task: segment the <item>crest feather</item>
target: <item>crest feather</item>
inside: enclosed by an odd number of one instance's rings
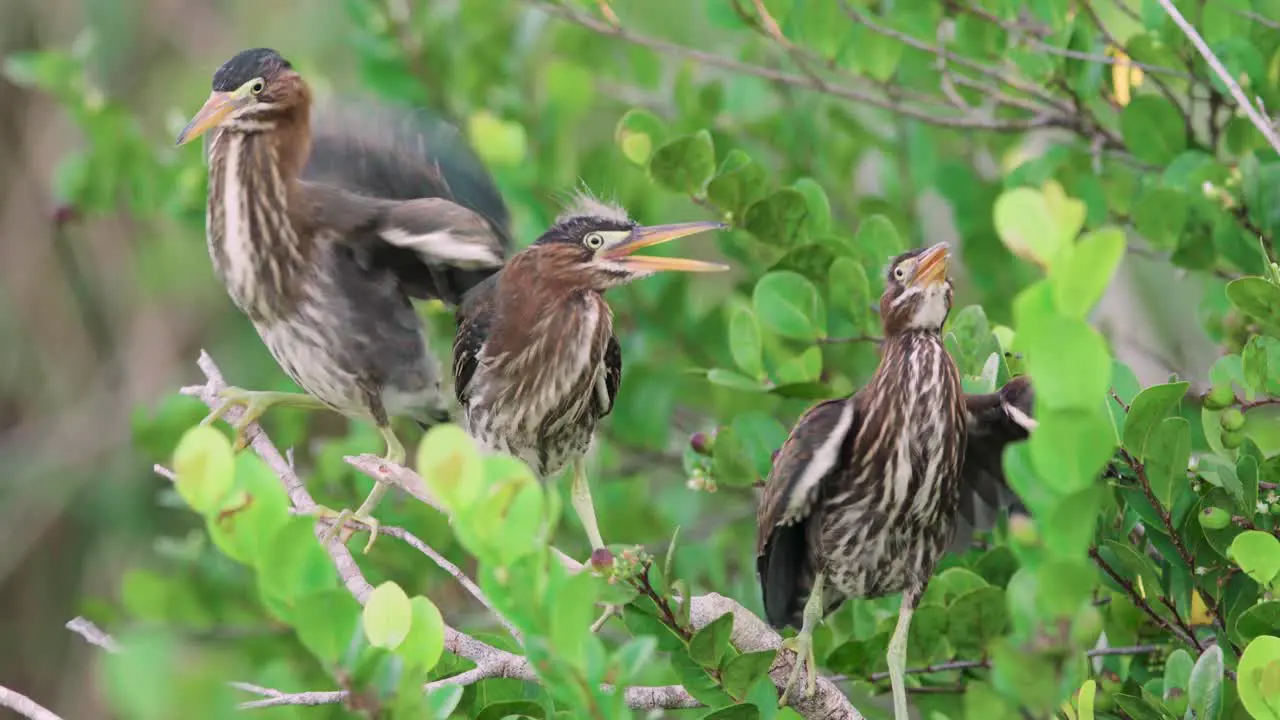
[[[583,217],[601,218],[617,222],[621,224],[630,224],[632,221],[625,209],[618,205],[598,198],[584,185],[574,191],[555,221],[557,225],[571,219]]]

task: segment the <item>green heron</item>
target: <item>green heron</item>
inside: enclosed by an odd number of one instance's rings
[[[975,522],[979,505],[1006,504],[1011,500],[1000,470],[1003,445],[1028,436],[1032,396],[1030,384],[1020,377],[992,395],[964,396],[957,367],[944,348],[941,331],[953,299],[948,277],[946,243],[896,256],[890,265],[880,305],[885,337],[881,362],[869,383],[850,397],[822,402],[806,412],[794,427],[775,460],[758,508],[757,568],[767,619],[774,627],[800,626],[800,632],[785,643],[798,658],[780,702],[784,703],[796,685],[801,668],[808,665],[806,693],[812,695],[817,681],[811,634],[819,622],[848,597],[871,598],[902,592],[901,610],[887,653],[896,719],[907,720],[904,673],[909,620],[941,556],[953,542],[961,525]]]
[[[176,139],[180,146],[212,130],[208,148],[207,241],[214,268],[235,305],[249,318],[278,364],[306,393],[257,392],[230,387],[222,393],[223,402],[204,422],[212,422],[233,404],[244,405],[245,413],[235,425],[240,446],[246,426],[272,405],[332,409],[350,417],[374,422],[384,439],[388,461],[403,462],[405,451],[390,424],[392,416],[407,416],[425,427],[449,419],[447,393],[441,389],[442,369],[427,347],[423,327],[410,298],[458,301],[463,293],[501,267],[510,244],[505,207],[477,161],[467,159],[457,145],[409,116],[374,107],[361,123],[354,114],[321,116],[313,135],[310,89],[290,63],[273,50],[260,48],[239,52],[214,72],[210,97]],[[378,534],[371,513],[387,487],[379,483],[356,512],[321,509],[319,514],[338,517],[324,541],[351,519],[370,528],[369,548]],[[453,191],[454,183],[469,191],[472,201],[464,204]]]
[[[478,285],[459,306],[454,347],[454,386],[468,433],[488,451],[506,452],[523,460],[544,479],[573,463],[572,501],[594,550],[604,548],[587,483],[583,457],[590,444],[598,421],[612,411],[622,376],[622,353],[613,329],[612,313],[602,294],[609,289],[659,271],[720,271],[727,266],[694,260],[632,254],[639,249],[689,235],[726,227],[713,221],[643,227],[630,219],[624,210],[582,194],[534,244],[513,256],[501,271]]]

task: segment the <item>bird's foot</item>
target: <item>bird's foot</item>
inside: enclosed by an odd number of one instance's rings
[[[816,692],[816,678],[817,670],[813,644],[812,632],[803,630],[794,637],[783,640],[781,644],[781,648],[793,651],[797,656],[785,688],[779,699],[779,708],[787,705],[793,691],[796,687],[802,668],[807,668],[804,698],[812,697]]]
[[[327,546],[334,536],[340,534],[340,540],[344,545],[358,530],[349,526],[352,524],[364,526],[369,532],[370,536],[363,550],[365,554],[369,553],[374,544],[380,529],[380,522],[375,518],[358,510],[344,509],[338,512],[323,506],[317,506],[310,514],[322,518],[328,518],[333,521],[320,540],[322,546]]]
[[[216,394],[221,401],[200,424],[208,425],[220,418],[233,406],[241,406],[243,411],[239,418],[230,424],[235,431],[236,436],[234,448],[237,452],[248,444],[246,433],[249,426],[257,421],[266,410],[275,405],[292,405],[302,407],[322,407],[323,405],[307,394],[270,391],[252,391],[232,386],[220,389]]]

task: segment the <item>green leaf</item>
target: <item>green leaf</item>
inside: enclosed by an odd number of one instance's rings
[[[749,206],[746,210],[743,227],[760,241],[769,245],[786,248],[798,244],[807,232],[809,211],[808,203],[804,195],[795,189],[783,188]]]
[[[1016,303],[1017,324],[1015,344],[1025,350],[1024,360],[1027,373],[1035,381],[1037,414],[1041,409],[1093,411],[1100,408],[1100,403],[1107,397],[1111,371],[1111,361],[1104,341],[1097,331],[1081,320],[1048,313],[1019,313]]]
[[[215,513],[222,509],[222,502],[233,486],[235,474],[235,462],[231,444],[224,434],[207,425],[198,425],[185,432],[175,449],[173,462],[176,475],[176,490],[192,509],[202,514]]]
[[[1099,410],[1091,412],[1050,410],[1036,410],[1038,426],[1028,443],[1032,460],[1037,474],[1054,491],[1063,495],[1071,494],[1090,487],[1115,450],[1114,436],[1110,420]]]
[[[1194,661],[1190,654],[1184,649],[1180,648],[1170,653],[1165,663],[1165,668],[1163,684],[1163,697],[1167,699],[1171,689],[1179,689],[1186,693],[1188,689],[1190,680],[1194,665]]]
[[[774,374],[774,380],[784,387],[805,383],[818,382],[821,376],[822,368],[822,352],[818,346],[811,346],[803,351],[777,364]]]
[[[517,121],[504,119],[485,109],[470,115],[467,119],[467,134],[471,145],[486,163],[497,166],[516,167],[525,160],[528,154],[528,138],[524,125]]]
[[[1244,572],[1265,588],[1280,574],[1280,540],[1269,533],[1257,530],[1248,530],[1235,537],[1229,549],[1229,556]]]
[[[1203,653],[1197,661],[1191,673],[1188,690],[1189,709],[1195,714],[1191,716],[1198,718],[1218,718],[1222,705],[1222,690],[1225,665],[1221,647],[1215,644]]]
[[[1141,95],[1136,97],[1122,110],[1120,118],[1120,130],[1126,145],[1136,158],[1145,162],[1161,166],[1166,165],[1187,147],[1187,137],[1182,115],[1166,98],[1154,95]]]
[[[1084,318],[1101,298],[1109,284],[1124,254],[1126,244],[1123,230],[1108,227],[1085,235],[1074,248],[1054,265],[1050,273],[1055,289],[1056,303],[1059,310],[1071,317]]]
[[[758,720],[760,717],[760,710],[754,705],[746,703],[742,703],[714,710],[701,716],[703,720]]]
[[[1146,456],[1145,448],[1149,435],[1178,404],[1185,395],[1190,385],[1187,381],[1147,387],[1134,398],[1125,422],[1123,441],[1126,448],[1139,459]]]
[[[745,653],[732,658],[726,663],[721,675],[721,679],[725,689],[734,697],[740,699],[745,697],[749,689],[760,679],[766,676],[776,657],[777,650],[765,650],[755,652]]]
[[[413,609],[408,597],[398,584],[392,581],[386,581],[375,588],[368,598],[362,612],[362,618],[365,634],[372,646],[394,651],[408,636],[413,618]]]
[[[734,622],[732,613],[725,613],[701,628],[694,634],[689,643],[689,652],[692,659],[704,667],[711,668],[718,667],[729,645]]]
[[[1273,328],[1280,328],[1280,288],[1261,277],[1244,277],[1232,281],[1228,284],[1226,290],[1228,298],[1240,311],[1260,322]]]
[[[437,687],[427,693],[424,699],[424,703],[430,718],[434,720],[446,720],[451,717],[461,701],[465,690],[464,686],[453,684]]]
[[[761,380],[752,378],[730,370],[716,368],[707,371],[707,378],[710,383],[724,387],[743,391],[764,393],[769,389]]]
[[[614,660],[619,669],[619,683],[625,685],[642,675],[652,661],[658,646],[656,638],[646,636],[633,638],[615,652]]]
[[[411,620],[408,634],[395,650],[396,654],[403,659],[408,667],[421,671],[429,671],[437,665],[444,651],[445,625],[439,610],[431,600],[423,596],[415,596],[410,600]]]
[[[814,179],[805,177],[798,179],[791,186],[805,197],[808,210],[808,226],[811,233],[815,235],[821,235],[826,233],[830,230],[832,219],[831,205],[824,189]]]
[[[1148,436],[1146,442],[1147,455],[1146,474],[1155,496],[1166,509],[1171,508],[1178,491],[1185,489],[1188,462],[1191,454],[1191,424],[1182,417],[1169,417],[1160,422]]]
[[[673,139],[656,150],[649,162],[649,172],[652,178],[669,190],[690,195],[700,195],[716,171],[714,147],[710,133],[704,129],[694,134]]]
[[[620,118],[615,130],[615,141],[628,160],[637,165],[644,166],[649,162],[653,148],[659,146],[665,141],[667,133],[666,124],[654,114],[644,109],[632,109]]]
[[[1235,622],[1234,631],[1245,644],[1255,638],[1280,629],[1280,601],[1273,600],[1260,602],[1241,613]]]
[[[948,625],[947,635],[953,645],[962,655],[971,654],[976,657],[984,653],[989,642],[1003,634],[1009,623],[1004,591],[996,587],[986,586],[969,591],[957,597],[948,608]]]
[[[1238,690],[1240,701],[1254,720],[1280,720],[1280,638],[1272,636],[1258,636],[1244,649],[1238,668]]]
[[[767,191],[767,178],[764,168],[743,151],[735,148],[728,153],[715,176],[707,186],[707,198],[722,210],[732,212],[734,216],[741,220],[748,207],[763,198]]]
[[[767,273],[757,281],[753,293],[753,301],[757,318],[765,327],[783,337],[811,341],[825,335],[821,323],[823,309],[817,289],[810,281],[801,275],[787,271]]]
[[[451,512],[460,512],[467,508],[480,497],[484,487],[484,468],[481,456],[472,438],[457,424],[441,424],[433,427],[425,434],[417,450],[417,468],[431,493]]]
[[[1184,192],[1173,188],[1157,187],[1145,193],[1133,208],[1133,220],[1138,231],[1156,248],[1166,250],[1175,250],[1178,246],[1180,237],[1188,219],[1190,200]]]
[[[129,633],[119,638],[120,652],[104,654],[102,665],[102,685],[112,708],[123,717],[140,720],[160,720],[181,715],[183,704],[182,689],[176,679],[179,655],[171,634],[156,629]]]
[[[1048,267],[1053,264],[1071,238],[1064,238],[1060,230],[1053,222],[1049,202],[1041,191],[1027,187],[1018,187],[1003,192],[996,200],[993,208],[995,228],[1001,240],[1012,253],[1026,260]]]
[[[755,317],[749,308],[735,303],[730,310],[729,333],[730,349],[736,364],[746,375],[758,379],[764,376],[763,353],[759,327]]]
[[[288,613],[291,606],[302,597],[316,591],[336,587],[337,583],[332,563],[315,538],[315,522],[306,517],[290,517],[271,535],[262,554],[257,559],[257,578],[263,597],[284,604],[272,606],[278,612]]]
[[[335,666],[351,642],[360,615],[360,606],[345,589],[333,588],[308,594],[298,599],[292,615],[293,627],[303,645],[326,666]]]
[[[831,265],[828,272],[828,293],[829,303],[833,313],[839,312],[849,319],[856,330],[861,331],[867,330],[870,324],[868,318],[871,301],[870,284],[863,266],[852,258],[842,257],[836,259]]]

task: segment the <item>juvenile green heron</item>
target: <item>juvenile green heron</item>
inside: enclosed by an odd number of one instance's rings
[[[962,393],[958,368],[945,350],[940,332],[952,303],[952,287],[947,275],[947,244],[898,255],[891,263],[880,305],[885,337],[880,365],[867,385],[850,397],[822,402],[803,414],[781,449],[768,477],[758,510],[757,566],[767,618],[774,627],[800,626],[800,633],[786,644],[797,652],[797,661],[781,700],[784,704],[797,683],[801,667],[808,666],[806,694],[815,692],[816,672],[811,633],[822,619],[849,597],[870,598],[903,592],[899,619],[887,652],[896,719],[907,720],[904,672],[909,620],[942,554],[953,541],[960,525],[974,522],[978,505],[1005,504],[1011,495],[1003,486],[1000,461],[1003,445],[1026,436],[1031,425],[1031,388],[1025,379],[1014,380],[995,394],[967,397]]]
[[[403,462],[405,452],[390,425],[391,416],[406,416],[426,426],[449,418],[438,361],[428,352],[422,323],[410,298],[436,298],[456,302],[465,291],[501,267],[509,244],[505,206],[476,161],[469,161],[455,140],[443,156],[436,151],[443,139],[406,115],[371,107],[362,123],[355,114],[323,116],[313,136],[310,91],[301,76],[274,50],[259,48],[238,53],[214,72],[211,95],[176,140],[182,145],[211,130],[206,234],[214,269],[236,306],[248,316],[279,365],[306,393],[257,392],[228,387],[207,423],[236,403],[247,410],[235,426],[242,445],[244,428],[272,404],[329,409],[376,424],[385,441],[388,461]],[[379,483],[356,512],[321,509],[320,514],[337,516],[331,534],[352,519],[370,527],[369,548],[376,537],[377,523],[370,515],[386,488]],[[472,196],[470,204],[458,199],[450,183],[457,180]]]
[[[476,287],[458,309],[454,353],[455,392],[463,410],[465,429],[485,448],[519,457],[544,479],[573,463],[572,502],[595,550],[603,547],[587,482],[583,457],[590,444],[598,420],[611,412],[622,376],[622,352],[613,331],[612,313],[602,294],[609,289],[659,271],[699,272],[725,270],[727,266],[694,260],[632,254],[639,249],[723,226],[715,221],[641,227],[621,209],[581,195],[534,244],[513,256],[502,270]]]

